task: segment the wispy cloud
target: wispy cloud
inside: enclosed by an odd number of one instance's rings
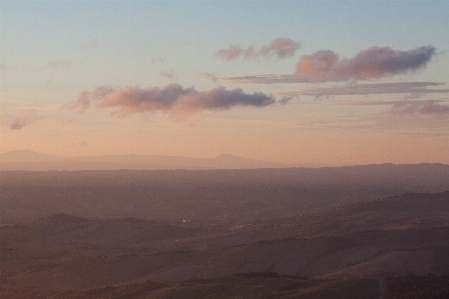
[[[215,81],[213,82],[219,81],[231,83],[244,83],[267,84],[272,84],[295,83],[306,83],[310,81],[308,77],[304,76],[286,75],[267,74],[261,75],[234,76],[232,77],[219,77],[214,74],[206,74],[205,79],[208,80]]]
[[[353,58],[349,59],[339,60],[339,55],[329,50],[319,51],[309,55],[303,55],[297,65],[296,71],[296,75],[307,76],[313,82],[336,81],[355,79],[362,80],[374,78],[379,78],[392,75],[403,74],[421,69],[426,66],[436,52],[435,48],[431,46],[424,46],[406,51],[393,50],[389,47],[372,47],[362,51]]]
[[[260,50],[256,50],[255,46],[251,45],[244,49],[239,44],[229,46],[229,48],[220,50],[215,53],[215,56],[221,57],[223,60],[227,61],[234,60],[242,56],[246,59],[250,59],[254,58],[261,57],[269,58],[273,56],[277,56],[280,59],[288,58],[294,55],[301,45],[300,43],[288,38],[281,37],[272,41],[267,45],[263,46]]]
[[[176,79],[176,77],[173,71],[171,69],[170,71],[166,71],[160,72],[160,74],[161,76],[166,78],[170,80]]]
[[[68,60],[56,60],[54,61],[49,61],[46,66],[49,67],[54,68],[69,67],[71,65],[72,61]]]
[[[225,110],[237,106],[242,106],[263,107],[274,104],[277,101],[270,95],[266,95],[263,93],[257,93],[249,94],[238,88],[230,90],[220,87],[207,91],[198,91],[193,88],[184,88],[178,84],[172,84],[161,87],[141,88],[139,87],[126,87],[120,90],[114,90],[108,89],[104,93],[105,87],[98,87],[94,92],[88,93],[82,92],[75,104],[79,103],[80,108],[89,107],[83,103],[87,102],[90,106],[90,98],[96,98],[97,103],[95,108],[119,108],[113,113],[123,116],[136,113],[144,113],[158,111],[170,114],[174,118],[181,120],[187,116],[203,110]],[[101,94],[97,91],[100,89],[104,92]]]
[[[404,94],[419,95],[441,93],[449,93],[449,89],[445,88],[435,88],[446,84],[435,82],[396,82],[394,83],[361,84],[354,83],[337,86],[306,88],[305,88],[290,92],[279,93],[279,95],[291,97],[298,96],[309,96],[320,97],[340,95],[358,95],[381,94]]]
[[[39,117],[37,116],[36,109],[32,108],[30,109],[29,109],[17,116],[13,116],[8,114],[4,114],[0,117],[2,125],[8,125],[11,130],[19,130],[28,125],[36,121]]]

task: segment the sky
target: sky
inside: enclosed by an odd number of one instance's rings
[[[224,154],[297,165],[345,165],[383,163],[449,163],[449,1],[121,1],[15,1],[1,0],[0,5],[0,152],[27,149],[46,154],[68,156],[141,154],[212,158]]]

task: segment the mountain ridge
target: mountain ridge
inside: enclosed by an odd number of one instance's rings
[[[102,170],[125,169],[136,169],[140,170],[147,169],[153,170],[158,169],[234,169],[257,168],[282,168],[293,167],[293,165],[278,163],[246,158],[229,154],[222,154],[214,158],[200,158],[177,156],[151,155],[140,155],[136,154],[122,155],[77,156],[71,157],[55,156],[38,153],[30,150],[15,150],[0,154],[0,164],[2,170],[26,170],[30,171],[69,170]]]

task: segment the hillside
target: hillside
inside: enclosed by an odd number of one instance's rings
[[[449,227],[445,225],[449,210],[447,206],[448,192],[437,194],[411,194],[342,207],[329,211],[308,216],[317,223],[326,224],[329,219],[336,217],[333,225],[318,225],[319,231],[313,231],[316,227],[305,225],[299,233],[288,226],[276,226],[278,237],[271,231],[272,227],[255,223],[241,229],[222,227],[195,229],[164,224],[134,218],[97,220],[91,220],[64,214],[59,214],[26,224],[1,227],[2,240],[1,245],[3,259],[2,270],[8,282],[29,287],[43,292],[96,288],[107,285],[124,284],[147,280],[164,282],[225,276],[248,272],[276,272],[280,274],[298,277],[313,277],[323,279],[350,277],[376,277],[407,273],[418,275],[435,274],[449,274]],[[432,216],[440,220],[418,225],[396,225],[397,220],[393,218],[395,205],[403,210],[398,219],[406,219],[415,212],[422,221]],[[357,219],[366,214],[378,215],[363,224]],[[425,211],[419,208],[423,205],[434,206]],[[346,223],[349,218],[349,223],[334,229],[335,225]],[[282,237],[296,232],[297,236]]]

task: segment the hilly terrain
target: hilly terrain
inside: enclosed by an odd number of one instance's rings
[[[0,298],[187,298],[311,298],[327,298],[332,294],[341,294],[342,298],[398,298],[409,291],[413,277],[420,277],[421,288],[428,290],[433,283],[438,294],[447,294],[445,278],[449,273],[449,166],[438,164],[400,165],[387,164],[348,167],[307,169],[177,170],[53,171],[40,172],[20,171],[0,171],[1,184],[0,267]]]
[[[133,218],[96,220],[77,217],[65,214],[58,214],[30,223],[1,227],[2,270],[3,280],[14,286],[24,286],[40,294],[97,288],[112,285],[139,283],[149,280],[164,283],[163,288],[167,288],[169,282],[234,276],[240,273],[273,273],[293,278],[312,278],[321,282],[327,279],[392,276],[405,273],[417,275],[438,275],[449,274],[449,208],[449,192],[434,194],[409,194],[340,207],[328,211],[308,215],[303,226],[296,217],[263,223],[253,223],[241,228],[229,227],[194,228],[176,226]],[[363,214],[366,221],[364,226],[360,220]]]

